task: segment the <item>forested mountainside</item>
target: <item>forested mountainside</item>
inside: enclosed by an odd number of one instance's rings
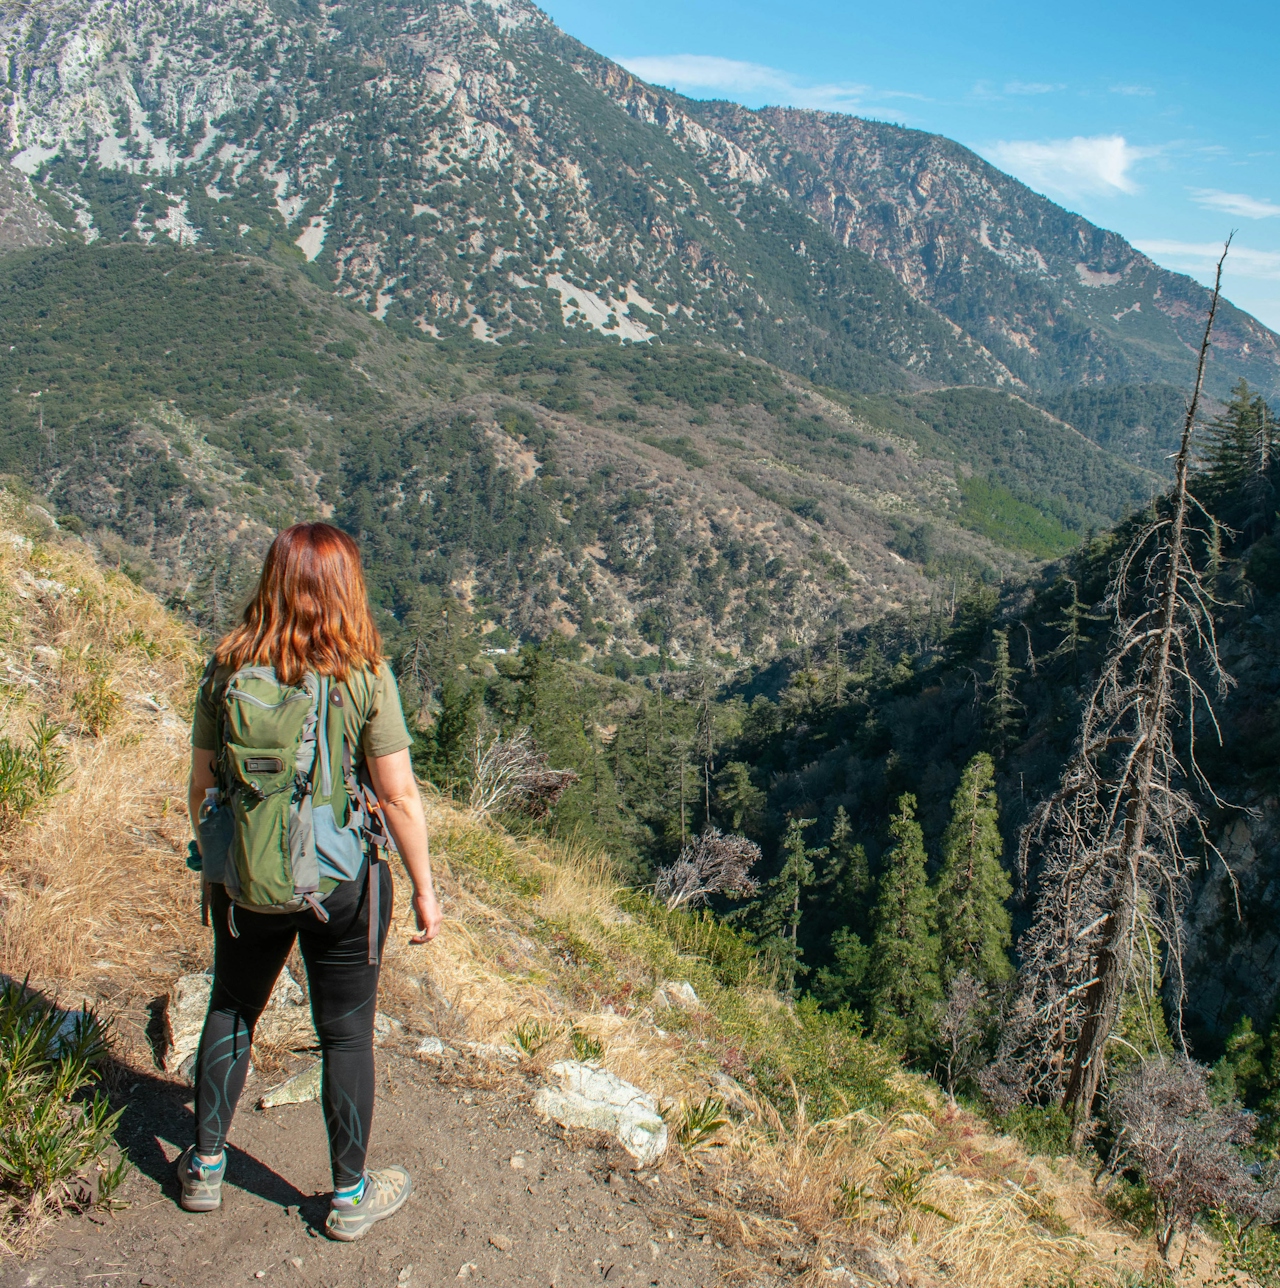
[[[601,842],[640,881],[711,824],[760,843],[762,890],[731,913],[789,988],[858,1013],[921,1064],[938,1056],[937,1003],[951,970],[937,900],[964,796],[980,802],[987,857],[985,983],[999,993],[1027,905],[1013,901],[1006,870],[1015,832],[1059,773],[1110,626],[1102,596],[1127,525],[1161,488],[1208,295],[943,139],[848,118],[691,102],[645,85],[561,33],[525,0],[323,8],[60,0],[2,13],[11,155],[0,193],[0,465],[115,564],[213,631],[231,621],[273,529],[302,517],[329,517],[360,537],[426,776],[465,802],[486,740],[527,729],[553,765],[577,776],[544,825]],[[1202,461],[1197,494],[1227,527],[1211,553],[1226,657],[1239,682],[1222,703],[1225,746],[1200,760],[1231,805],[1214,813],[1214,834],[1248,898],[1237,924],[1231,884],[1207,852],[1187,927],[1195,1049],[1213,1055],[1240,1018],[1271,1024],[1275,807],[1274,518],[1277,336],[1224,305],[1209,367],[1221,450]],[[912,888],[894,933],[890,873]],[[1259,1073],[1249,1095],[1277,1094]]]
[[[846,117],[696,103],[645,85],[562,33],[526,0],[265,8],[213,0],[193,6],[112,0],[58,0],[6,10],[0,24],[6,66],[8,147],[52,210],[88,238],[162,240],[219,248],[292,247],[321,279],[380,317],[448,335],[463,329],[480,338],[601,332],[625,339],[711,339],[825,384],[860,392],[960,383],[1013,385],[1039,395],[1083,383],[1186,382],[1192,355],[1188,342],[1208,297],[1195,282],[1160,269],[1117,237],[1067,213],[943,138]],[[1276,335],[1229,307],[1220,321],[1209,385],[1221,397],[1242,375],[1270,394],[1280,383]]]
[[[151,245],[72,244],[0,260],[0,466],[33,484],[66,521],[96,532],[126,565],[211,625],[225,623],[273,528],[302,515],[331,515],[367,540],[378,596],[392,624],[425,592],[460,595],[477,615],[516,639],[567,631],[595,653],[639,659],[721,652],[746,659],[805,641],[834,613],[851,626],[974,577],[994,579],[1067,549],[1092,529],[1109,525],[1151,494],[1155,480],[1014,395],[983,387],[852,397],[722,350],[678,345],[621,347],[588,337],[568,348],[448,344],[386,326],[320,289],[295,270],[248,256]]]

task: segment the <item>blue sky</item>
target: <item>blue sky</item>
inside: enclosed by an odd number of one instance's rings
[[[958,3],[811,0],[542,0],[543,7],[563,29],[646,79],[696,97],[732,98],[749,106],[777,103],[844,111],[937,132],[958,140],[1058,202],[1120,233],[1163,265],[1211,282],[1212,262],[1227,231],[1238,230],[1226,281],[1228,296],[1272,327],[1280,330],[1280,5],[1247,0],[1219,10],[1176,0],[1085,0],[1069,6],[1030,2]]]

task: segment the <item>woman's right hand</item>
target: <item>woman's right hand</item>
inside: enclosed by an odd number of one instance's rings
[[[411,901],[417,926],[420,933],[410,938],[410,943],[423,944],[433,940],[439,933],[442,922],[442,913],[433,885],[421,890],[416,890]]]

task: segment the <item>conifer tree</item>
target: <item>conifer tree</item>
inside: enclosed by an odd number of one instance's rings
[[[798,944],[798,931],[802,914],[802,896],[814,881],[814,859],[823,857],[827,852],[825,848],[811,849],[805,845],[804,832],[817,821],[793,817],[789,822],[782,846],[784,860],[780,871],[769,883],[760,911],[761,938],[763,945],[779,964],[780,986],[786,992],[793,991],[796,975],[804,969],[800,965],[802,950]]]
[[[759,827],[766,802],[766,793],[751,781],[750,766],[741,761],[732,761],[725,765],[716,776],[716,802],[720,815],[728,821],[730,830],[734,832],[750,831]]]
[[[1268,407],[1261,395],[1252,392],[1246,380],[1241,378],[1224,410],[1210,425],[1204,459],[1215,485],[1223,491],[1236,491],[1253,475],[1265,472],[1270,465],[1275,446],[1275,426]]]
[[[1017,669],[1011,664],[1008,631],[1001,629],[992,631],[995,652],[990,683],[991,696],[987,704],[988,718],[988,732],[997,755],[1002,755],[1013,742],[1016,734],[1020,704],[1015,696]]]
[[[1262,396],[1252,391],[1242,378],[1224,410],[1211,424],[1204,460],[1209,469],[1209,488],[1218,517],[1240,530],[1247,542],[1269,528],[1275,509],[1274,467],[1278,449],[1276,420]]]
[[[998,802],[994,786],[994,766],[990,756],[981,752],[968,763],[952,802],[951,820],[943,836],[943,855],[937,894],[940,947],[940,971],[944,987],[961,971],[966,971],[981,984],[989,986],[1008,980],[1014,972],[1007,952],[1011,944],[1011,918],[1005,904],[1012,894],[1011,882],[1001,862],[1003,844],[998,825]]]
[[[866,854],[863,845],[853,842],[853,828],[844,805],[837,807],[828,846],[830,858],[825,882],[835,886],[835,898],[840,905],[860,911],[870,885]]]
[[[942,993],[938,976],[938,943],[935,932],[936,904],[926,876],[927,860],[922,831],[915,817],[917,802],[914,794],[900,796],[889,830],[893,844],[884,859],[870,947],[870,1011],[873,1028],[882,1039],[914,1055],[926,1050],[935,1013]]]

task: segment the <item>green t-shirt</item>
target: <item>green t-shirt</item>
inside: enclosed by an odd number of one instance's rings
[[[410,746],[412,741],[403,716],[397,685],[388,664],[384,660],[376,674],[366,671],[350,673],[347,680],[334,687],[342,694],[342,731],[355,759],[376,758],[394,754]],[[195,750],[217,751],[217,715],[213,698],[214,690],[231,675],[230,667],[219,667],[200,687],[195,706],[192,733],[192,745]],[[340,748],[341,740],[336,727],[331,726],[331,735]]]

